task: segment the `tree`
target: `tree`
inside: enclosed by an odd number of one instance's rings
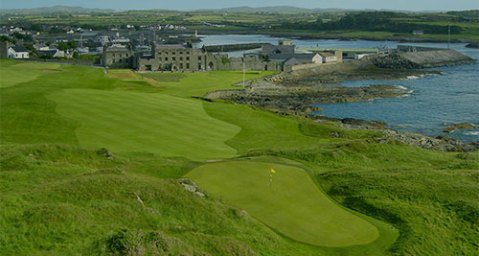
[[[7,36],[2,35],[1,37],[0,35],[0,42],[9,42],[13,44],[16,44],[16,40],[13,39]]]
[[[77,48],[77,43],[74,41],[70,41],[66,42],[60,42],[58,45],[58,49],[60,50],[64,50],[64,51],[69,49],[73,49]]]

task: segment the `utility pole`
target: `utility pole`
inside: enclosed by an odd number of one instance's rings
[[[245,65],[244,56],[243,59],[243,88],[245,88]]]
[[[80,32],[80,48],[83,48],[83,32]]]
[[[450,49],[450,22],[448,22],[448,49]]]

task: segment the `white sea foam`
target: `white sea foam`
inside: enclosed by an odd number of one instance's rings
[[[479,136],[479,131],[472,131],[468,132],[463,133],[466,135]]]
[[[408,88],[404,86],[400,85],[393,85],[399,89],[407,90]]]

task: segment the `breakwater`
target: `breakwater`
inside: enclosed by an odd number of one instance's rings
[[[209,52],[225,52],[236,51],[249,50],[261,48],[266,43],[247,43],[245,44],[231,44],[217,45],[205,46],[206,50]]]

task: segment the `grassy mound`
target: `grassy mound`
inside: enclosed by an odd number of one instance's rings
[[[204,165],[194,170],[187,175],[208,192],[230,204],[242,208],[269,226],[281,233],[295,240],[310,244],[331,247],[341,247],[371,243],[378,238],[379,232],[375,226],[338,206],[319,190],[304,170],[294,166],[252,161],[231,161]],[[271,169],[275,170],[276,174],[269,174]],[[273,176],[270,184],[270,175]]]

